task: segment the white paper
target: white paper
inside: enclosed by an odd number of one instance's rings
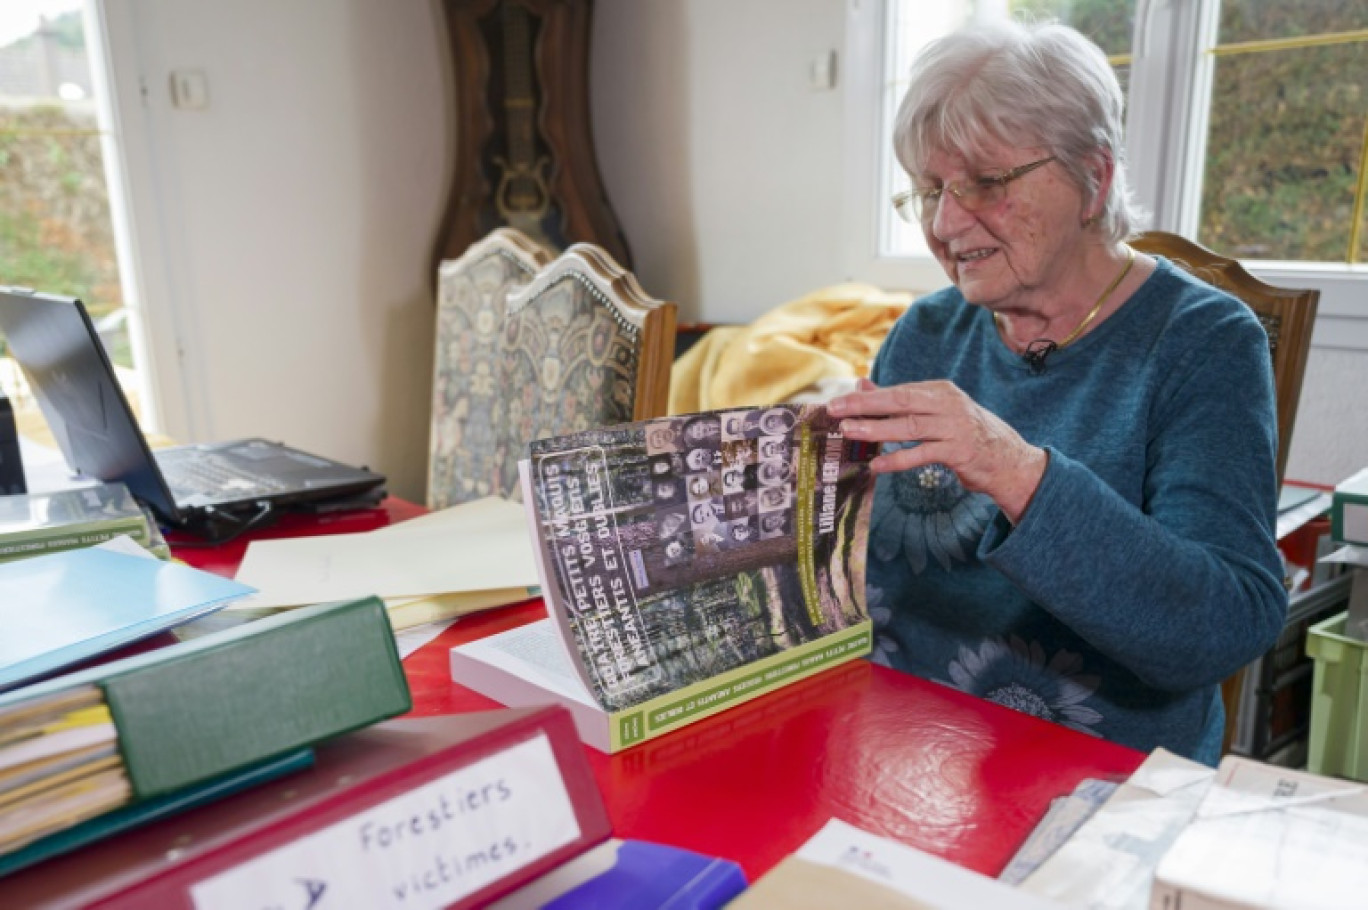
[[[1141,910],[1148,907],[1154,872],[1166,850],[1192,818],[1215,777],[1215,770],[1157,748],[1127,781],[1066,842],[1020,885],[1022,890],[1077,906],[1110,910]]]
[[[888,839],[871,834],[837,819],[832,819],[795,853],[800,859],[834,868],[877,883],[938,910],[961,910],[965,908],[991,908],[1001,910],[1058,910],[1059,904],[1017,890],[994,879],[961,867],[950,862]]]
[[[1333,553],[1321,558],[1320,562],[1329,563],[1336,563],[1363,568],[1368,568],[1368,547],[1352,545],[1344,545]]]
[[[492,496],[427,513],[380,528],[369,533],[376,535],[401,535],[450,531],[462,532],[477,531],[493,527],[502,528],[514,527],[526,530],[526,514],[523,504]]]
[[[150,559],[158,558],[128,535],[119,535],[94,546],[98,548],[126,555]]]
[[[1084,779],[1070,795],[1053,800],[1043,819],[1038,823],[998,877],[1000,881],[1013,885],[1019,884],[1059,849],[1075,831],[1094,814],[1102,803],[1114,793],[1118,785],[1109,781]]]
[[[27,763],[104,744],[113,744],[117,738],[117,731],[112,721],[78,726],[52,732],[0,748],[0,771]]]
[[[396,643],[401,659],[406,658],[440,635],[457,620],[449,619],[430,623],[426,623],[403,630],[395,634]]]
[[[1278,908],[1312,908],[1330,910],[1364,905],[1368,887],[1368,798],[1364,786],[1272,766],[1237,757],[1227,757],[1192,823],[1181,833],[1158,867],[1152,908],[1181,894],[1184,907],[1204,897],[1207,906]]]
[[[191,896],[196,910],[240,910],[244,908],[309,907],[402,908],[412,910],[446,907],[580,837],[580,831],[571,801],[546,735],[540,735],[299,839],[191,886]]]
[[[500,508],[478,516],[478,520],[455,523],[440,520],[406,532],[366,533],[250,542],[236,578],[259,589],[260,593],[237,604],[238,609],[285,607],[374,595],[384,598],[413,597],[454,592],[538,586],[539,582],[526,523],[520,506],[513,512]]]

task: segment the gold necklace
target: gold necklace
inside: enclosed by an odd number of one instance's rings
[[[1127,276],[1135,261],[1135,250],[1127,245],[1128,259],[1119,273],[1102,292],[1094,305],[1077,327],[1058,343],[1045,339],[1038,339],[1032,342],[1030,346],[1048,346],[1050,351],[1062,349],[1074,342],[1097,315],[1110,295]],[[1000,314],[994,312],[993,317],[996,325],[1000,328],[1002,324]]]

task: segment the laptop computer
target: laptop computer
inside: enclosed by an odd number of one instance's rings
[[[80,474],[106,481],[121,481],[166,524],[218,540],[264,524],[282,509],[368,494],[379,497],[385,476],[259,438],[151,450],[122,391],[103,344],[81,300],[0,285],[0,329],[12,357],[20,365],[69,466]]]

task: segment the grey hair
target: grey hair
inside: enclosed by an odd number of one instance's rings
[[[915,178],[937,150],[977,157],[993,142],[1047,148],[1086,196],[1094,198],[1099,188],[1086,163],[1100,148],[1110,154],[1114,165],[1112,183],[1096,221],[1104,237],[1117,243],[1141,230],[1148,217],[1134,201],[1128,184],[1124,158],[1124,97],[1112,68],[1099,47],[1072,28],[1056,23],[1027,24],[1011,21],[979,23],[931,42],[912,64],[909,87],[897,113],[893,137],[895,154],[903,168]]]

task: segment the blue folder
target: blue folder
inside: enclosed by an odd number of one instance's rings
[[[0,692],[191,620],[252,593],[255,589],[216,575],[174,563],[94,547],[53,553],[0,564]]]
[[[712,910],[722,907],[748,887],[744,872],[737,863],[666,845],[625,839],[616,845],[616,860],[612,867],[544,904],[543,910],[693,910]]]

